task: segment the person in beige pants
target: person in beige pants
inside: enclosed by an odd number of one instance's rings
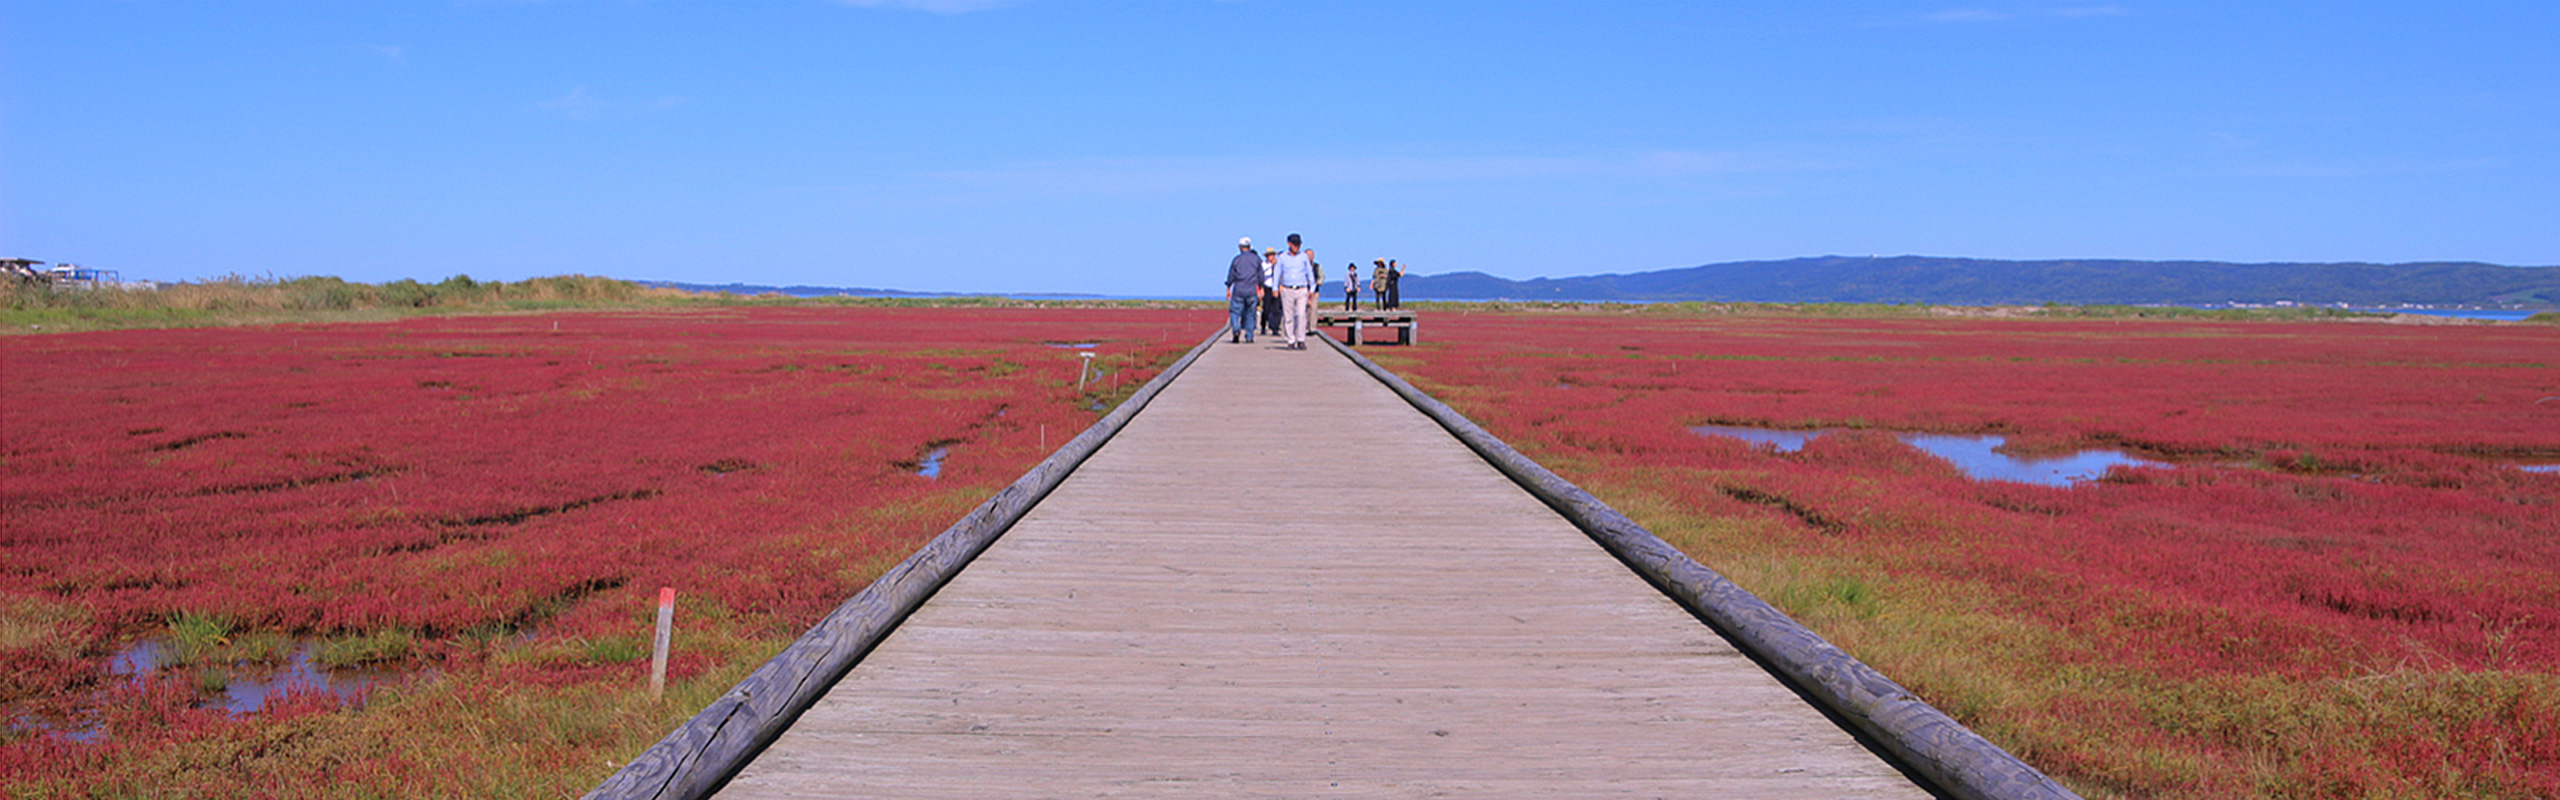
[[[1273,263],[1281,288],[1284,317],[1283,332],[1290,350],[1304,350],[1313,295],[1316,290],[1312,250],[1302,250],[1301,236],[1293,232],[1287,236],[1288,251],[1278,256]]]

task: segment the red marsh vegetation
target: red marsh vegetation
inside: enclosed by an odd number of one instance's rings
[[[1629,313],[1439,314],[1424,347],[1367,352],[1973,726],[2092,797],[2560,797],[2560,475],[2518,466],[2560,462],[2560,328],[2526,325],[2408,326],[2352,323],[1827,319]],[[1911,432],[2003,435],[2006,452],[2027,457],[2103,447],[2155,462],[2060,486],[1979,480],[1905,442]],[[1831,431],[1794,450],[1691,430],[1709,425]]]
[[[1149,379],[1216,322],[1212,313],[1144,310],[764,308],[448,318],[382,323],[13,336],[5,339],[5,586],[5,756],[10,796],[570,796],[584,791],[879,573],[1098,418],[1097,408]],[[669,695],[652,701],[644,684],[657,587],[680,592]],[[273,692],[281,672],[374,687],[363,694],[318,684]],[[1079,393],[1077,352],[1096,352],[1109,374]]]

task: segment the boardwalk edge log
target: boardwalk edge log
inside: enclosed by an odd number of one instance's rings
[[[1114,410],[856,594],[730,690],[584,796],[589,800],[697,800],[718,790],[851,669],[901,621],[950,580],[1129,422],[1142,408],[1218,339],[1213,334],[1132,394]]]
[[[1331,337],[1316,336],[1435,421],[1497,469],[1582,530],[1637,573],[1840,719],[1845,720],[1941,793],[1964,800],[2079,800],[2075,793],[1932,706],[1741,587],[1686,555],[1621,513],[1522,454],[1459,413]]]

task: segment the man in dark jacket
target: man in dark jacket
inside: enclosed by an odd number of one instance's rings
[[[1263,259],[1253,252],[1250,237],[1242,237],[1239,242],[1239,254],[1232,259],[1226,281],[1226,289],[1230,303],[1230,343],[1248,343],[1252,341],[1258,321],[1257,302],[1263,281]]]

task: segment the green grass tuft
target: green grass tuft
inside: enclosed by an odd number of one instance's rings
[[[167,625],[173,664],[190,664],[213,660],[218,651],[230,644],[229,637],[233,627],[228,621],[215,616],[186,612],[171,618]]]
[[[405,629],[386,628],[357,635],[332,639],[321,644],[314,655],[314,662],[325,668],[340,668],[358,665],[406,660],[417,644],[414,635]]]

